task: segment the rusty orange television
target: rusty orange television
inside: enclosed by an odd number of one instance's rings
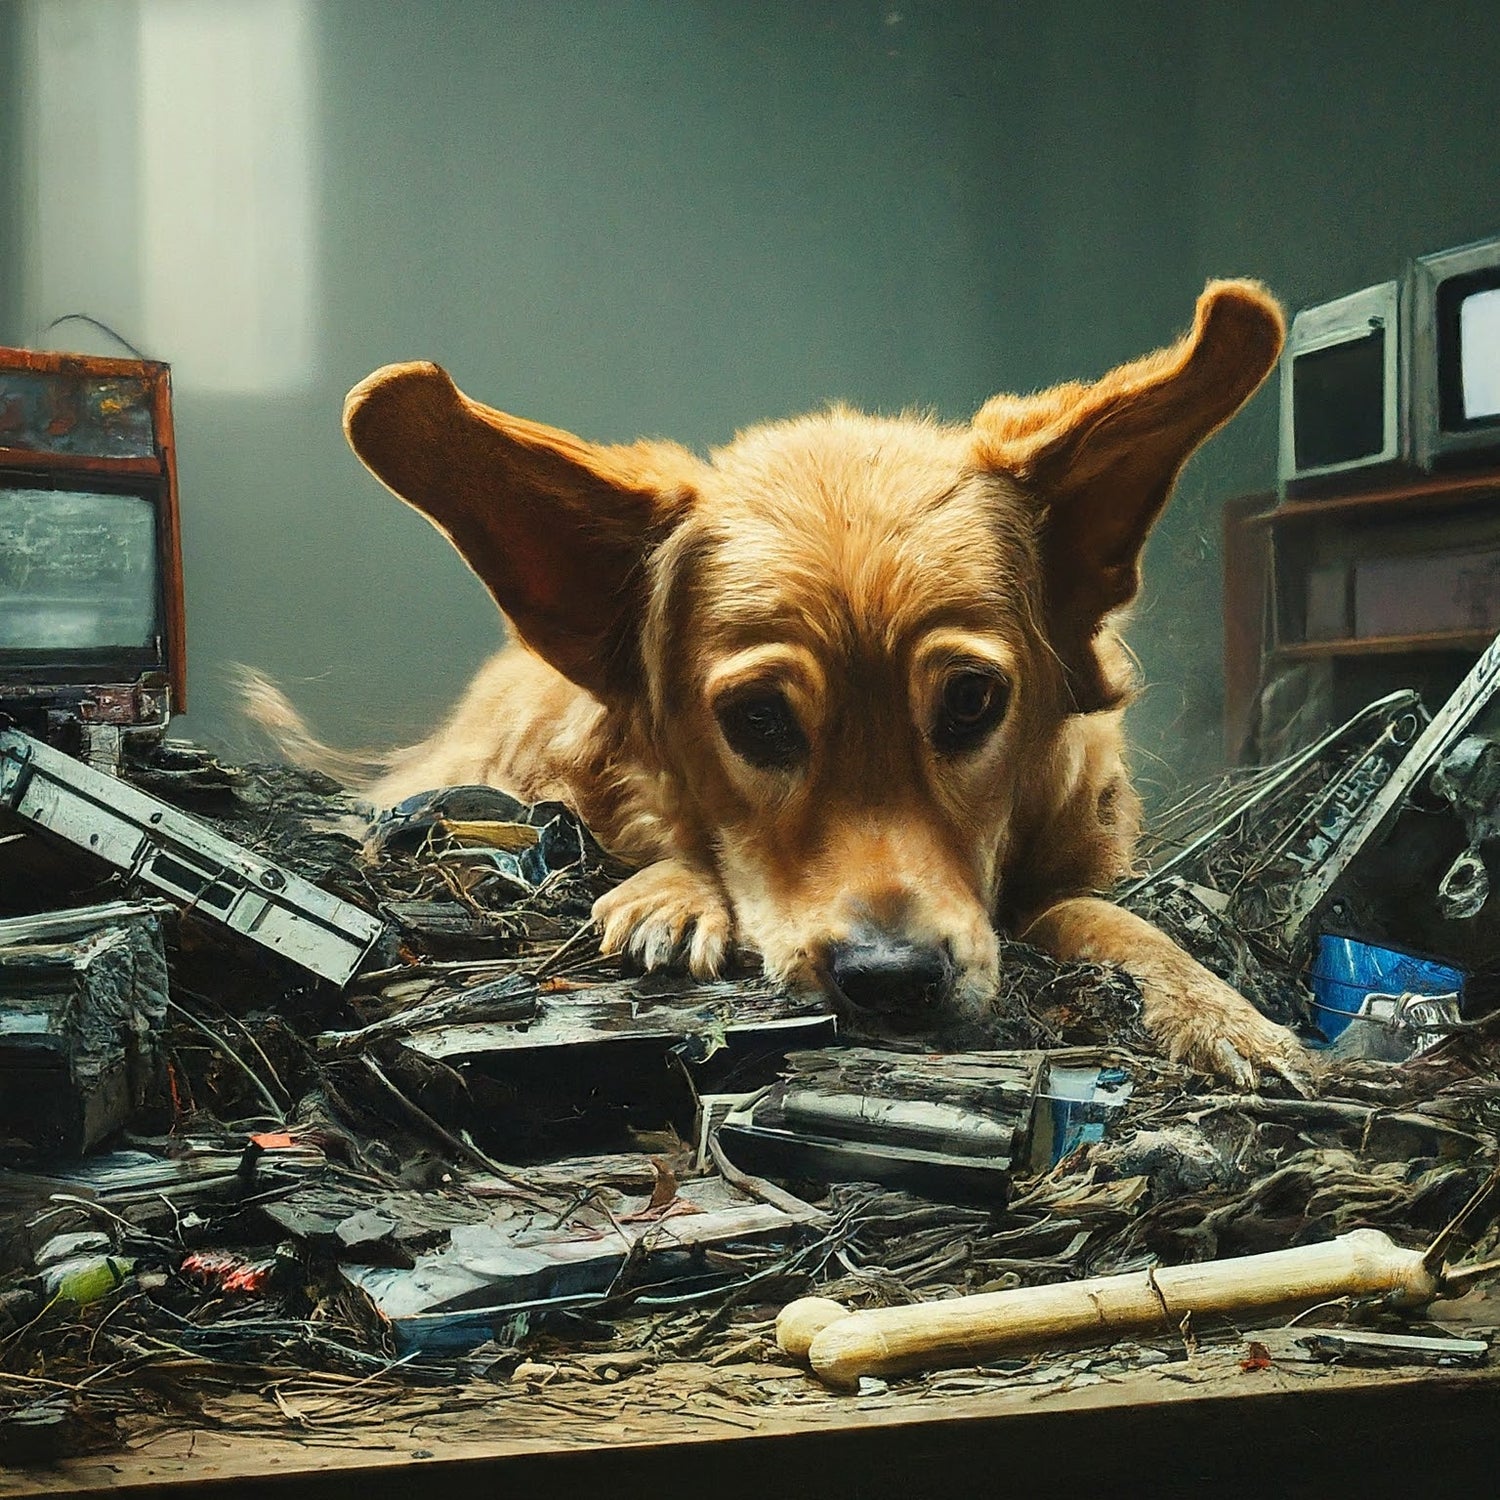
[[[108,761],[135,737],[157,738],[186,701],[185,629],[170,370],[162,363],[0,348],[0,718],[72,752]]]

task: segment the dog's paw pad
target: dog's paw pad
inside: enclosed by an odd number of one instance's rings
[[[629,954],[649,972],[684,964],[697,979],[716,976],[728,955],[732,937],[732,919],[722,894],[712,879],[676,861],[666,860],[638,872],[594,903],[593,916],[602,929],[601,948],[606,955]]]

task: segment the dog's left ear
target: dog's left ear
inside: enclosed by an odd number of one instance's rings
[[[1198,446],[1237,412],[1275,365],[1284,337],[1284,317],[1275,299],[1254,281],[1211,281],[1198,300],[1193,329],[1173,346],[1117,368],[1093,384],[1070,384],[1029,397],[998,396],[984,406],[974,420],[976,457],[981,466],[1014,477],[1041,507],[1041,539],[1050,644],[1064,662],[1077,711],[1090,712],[1119,703],[1124,691],[1101,663],[1092,644],[1106,616],[1133,600],[1140,585],[1140,553],[1184,463]]]
[[[352,389],[346,401],[343,421],[350,446],[376,477],[444,533],[489,590],[519,636],[556,669],[601,700],[626,696],[639,689],[638,632],[646,606],[646,563],[652,551],[691,507],[702,465],[688,450],[662,442],[610,447],[492,409],[463,395],[444,370],[428,362],[386,366]]]

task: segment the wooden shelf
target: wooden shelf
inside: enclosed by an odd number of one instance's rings
[[[1487,630],[1456,630],[1425,634],[1308,641],[1282,644],[1275,647],[1273,655],[1284,660],[1311,659],[1328,656],[1350,656],[1452,651],[1482,651],[1495,637],[1496,632]]]
[[[1431,475],[1397,470],[1352,481],[1360,487],[1318,495],[1247,494],[1224,501],[1224,660],[1226,753],[1231,761],[1257,756],[1284,731],[1273,710],[1268,732],[1262,690],[1276,673],[1301,663],[1323,663],[1333,703],[1348,711],[1383,690],[1414,686],[1441,699],[1447,695],[1465,665],[1488,646],[1495,632],[1462,624],[1475,616],[1455,598],[1450,608],[1384,619],[1384,628],[1424,632],[1355,637],[1355,578],[1356,569],[1365,562],[1415,558],[1444,553],[1476,555],[1500,551],[1500,461]],[[1343,609],[1337,610],[1336,575],[1321,578],[1316,624],[1346,633],[1330,639],[1304,639],[1314,570],[1345,575]]]
[[[1290,499],[1253,518],[1251,524],[1277,526],[1350,515],[1354,513],[1398,513],[1403,510],[1448,509],[1479,505],[1488,500],[1500,501],[1500,471],[1489,469],[1481,473],[1425,479],[1348,494],[1333,494],[1319,498]]]

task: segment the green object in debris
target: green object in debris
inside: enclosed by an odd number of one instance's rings
[[[81,1307],[102,1299],[121,1287],[135,1269],[136,1261],[133,1256],[91,1255],[68,1260],[47,1268],[43,1279],[48,1294],[55,1299],[70,1302]]]

